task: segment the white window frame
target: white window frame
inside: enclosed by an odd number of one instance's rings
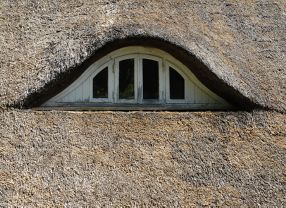
[[[91,75],[90,80],[90,92],[91,102],[129,103],[150,104],[160,104],[167,103],[171,104],[188,103],[193,99],[190,92],[190,82],[186,74],[175,65],[159,57],[151,55],[141,54],[132,54],[118,57],[111,61],[105,64],[100,67]],[[153,60],[158,62],[159,80],[159,99],[143,99],[143,59]],[[128,59],[134,59],[134,92],[135,94],[134,99],[119,99],[119,62]],[[93,98],[93,78],[106,67],[108,67],[108,98]],[[170,80],[169,73],[170,67],[180,74],[184,80],[184,87],[185,99],[170,99]]]
[[[138,64],[139,74],[138,78],[139,82],[139,90],[140,88],[139,97],[139,103],[144,104],[157,104],[164,103],[164,88],[165,90],[164,84],[165,86],[164,82],[165,82],[163,78],[164,78],[162,63],[162,59],[158,57],[150,55],[144,54],[142,54],[138,56],[139,60],[139,66]],[[159,85],[159,89],[158,95],[159,93],[159,98],[157,99],[143,99],[143,84],[144,86],[143,79],[143,59],[147,59],[155,61],[159,62],[158,63],[159,81],[158,79]]]
[[[166,88],[165,90],[166,94],[166,103],[187,103],[191,100],[190,95],[190,85],[189,81],[187,77],[182,71],[178,70],[176,66],[169,62],[166,63],[165,73],[166,79],[165,78]],[[170,67],[174,69],[177,73],[179,73],[184,80],[184,99],[171,99],[170,96],[170,71],[169,73]]]
[[[101,103],[107,103],[112,102],[113,92],[112,87],[113,89],[114,78],[114,74],[112,71],[113,65],[112,61],[109,61],[109,62],[101,66],[96,70],[94,72],[90,77],[89,79],[90,87],[90,91],[89,89],[90,95],[90,100],[88,101],[96,103],[98,102]],[[101,72],[101,71],[106,68],[108,68],[108,98],[94,98],[93,95],[93,80],[95,76]]]
[[[137,103],[138,95],[138,55],[136,54],[132,54],[134,55],[127,55],[118,57],[115,59],[115,63],[113,71],[115,74],[115,76],[114,85],[112,89],[114,93],[113,103]],[[128,59],[134,59],[134,99],[119,99],[119,62]]]

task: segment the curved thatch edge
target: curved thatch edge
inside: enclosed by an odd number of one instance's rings
[[[109,41],[101,47],[97,49],[95,49],[91,56],[84,61],[81,65],[75,66],[63,72],[56,75],[54,79],[38,90],[30,94],[25,98],[16,103],[10,107],[24,108],[38,107],[53,96],[59,93],[74,81],[94,62],[112,51],[123,47],[136,45],[154,47],[165,51],[169,53],[179,60],[192,70],[192,71],[201,82],[211,90],[226,100],[238,109],[245,109],[247,110],[257,108],[262,108],[262,106],[243,95],[240,91],[229,85],[222,79],[215,74],[203,61],[190,51],[176,44],[158,37],[150,37],[146,35],[136,35],[131,37],[117,38]]]

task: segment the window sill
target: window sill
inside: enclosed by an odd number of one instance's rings
[[[118,103],[120,104],[102,103],[58,103],[58,104],[52,107],[46,106],[33,108],[33,110],[46,111],[54,110],[63,111],[110,111],[108,110],[117,111],[182,111],[205,110],[223,110],[227,109],[231,110],[235,109],[231,106],[229,106],[214,104],[199,104],[201,103],[193,104],[145,104],[147,103],[141,104],[126,104]]]

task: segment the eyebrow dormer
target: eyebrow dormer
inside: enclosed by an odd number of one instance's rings
[[[203,85],[187,67],[168,53],[156,48],[137,46],[131,46],[116,50],[99,59],[89,66],[86,71],[64,90],[47,101],[41,107],[83,108],[92,109],[145,110],[165,110],[163,109],[178,110],[207,109],[227,109],[232,108],[230,104]]]

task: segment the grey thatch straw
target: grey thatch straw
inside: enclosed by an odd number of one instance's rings
[[[286,9],[286,0],[214,0],[210,1],[192,0],[111,0],[77,0],[23,1],[1,0],[0,5],[0,207],[182,207],[222,206],[231,207],[286,207],[285,175],[286,169]],[[37,111],[30,109],[56,93],[56,89],[67,85],[83,72],[87,64],[113,49],[125,45],[144,44],[141,42],[172,52],[187,64],[195,64],[196,74],[208,87],[240,107],[250,111],[222,112],[93,112]]]

